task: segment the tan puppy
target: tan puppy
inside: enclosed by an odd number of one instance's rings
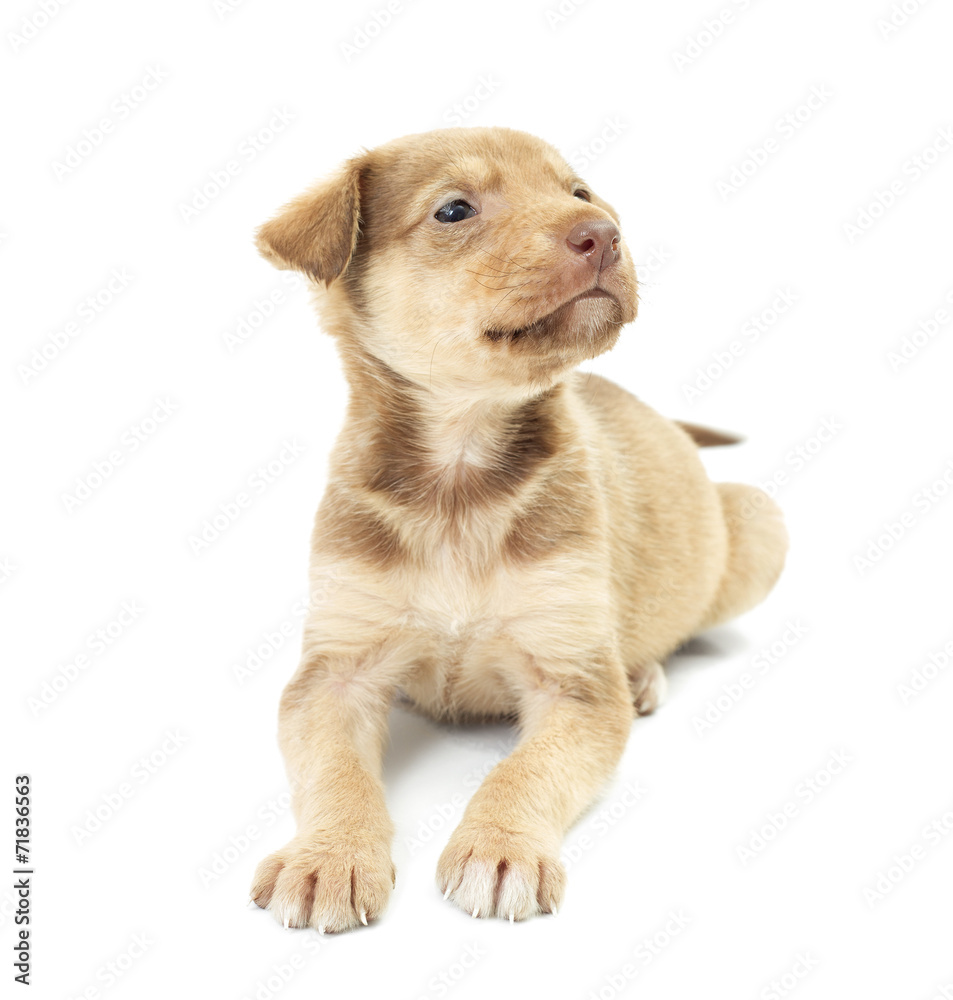
[[[297,269],[312,278],[323,326],[336,338],[352,394],[312,538],[311,571],[315,596],[306,625],[302,660],[280,703],[280,740],[293,788],[297,836],[257,868],[252,897],[286,925],[336,932],[376,918],[385,907],[395,877],[380,765],[389,708],[398,690],[436,719],[514,717],[520,728],[520,744],[484,780],[438,862],[439,890],[472,915],[521,919],[558,908],[565,887],[559,847],[566,830],[595,797],[623,753],[634,713],[653,710],[665,685],[660,661],[695,633],[749,609],[766,595],[781,571],[787,542],[779,510],[754,487],[709,482],[691,436],[606,379],[572,371],[580,362],[608,350],[637,311],[636,274],[613,212],[546,143],[516,130],[445,129],[401,139],[349,160],[340,172],[291,203],[258,233],[259,250],[278,267]],[[702,444],[731,440],[686,425]]]

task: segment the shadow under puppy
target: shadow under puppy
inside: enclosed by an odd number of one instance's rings
[[[381,768],[389,706],[400,689],[422,710],[440,719],[516,716],[521,741],[477,789],[438,863],[437,882],[444,895],[473,915],[519,919],[556,910],[565,889],[560,840],[613,771],[625,747],[634,713],[651,712],[663,693],[662,660],[693,634],[751,608],[767,594],[781,571],[787,544],[781,513],[764,493],[747,485],[711,483],[697,455],[697,445],[732,440],[666,420],[614,383],[573,369],[610,348],[637,308],[636,272],[613,209],[584,183],[553,148],[528,134],[501,128],[446,129],[403,138],[350,159],[338,174],[296,199],[258,232],[258,248],[275,266],[303,271],[313,282],[323,327],[336,338],[351,392],[346,419],[331,458],[328,486],[316,517],[311,553],[312,607],[306,620],[302,661],[281,699],[279,737],[293,789],[297,836],[258,866],[251,895],[287,926],[339,932],[379,916],[395,882]]]

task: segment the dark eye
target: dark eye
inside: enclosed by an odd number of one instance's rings
[[[465,220],[477,214],[476,210],[470,204],[462,200],[458,199],[448,203],[440,208],[433,217],[439,222],[444,223],[453,223]]]
[[[578,198],[584,201],[589,202],[591,201],[591,197],[588,191],[584,189],[578,189],[573,192],[574,197]]]

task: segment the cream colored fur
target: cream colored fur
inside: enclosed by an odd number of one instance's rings
[[[566,879],[558,854],[565,831],[596,796],[623,753],[634,713],[652,711],[663,693],[662,660],[695,632],[745,611],[766,596],[782,568],[787,538],[777,507],[754,487],[709,482],[690,434],[607,380],[575,370],[579,362],[609,349],[637,309],[636,274],[612,207],[592,193],[551,147],[529,135],[502,129],[452,129],[405,138],[356,157],[261,228],[258,245],[269,261],[310,275],[323,325],[337,340],[352,394],[312,538],[313,604],[307,621],[301,664],[281,699],[280,739],[293,789],[298,835],[258,867],[252,897],[286,925],[341,931],[381,915],[395,879],[380,765],[388,712],[398,690],[436,719],[513,717],[521,741],[479,787],[438,863],[437,885],[448,898],[473,915],[521,919],[558,908]],[[438,222],[440,207],[454,201],[470,203],[477,214],[457,222]]]

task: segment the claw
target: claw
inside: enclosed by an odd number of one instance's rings
[[[552,916],[558,916],[558,911],[557,907],[555,903],[551,901],[550,905],[551,909]]]
[[[446,890],[444,893],[443,900],[447,900],[451,892],[451,888],[452,888],[451,884],[448,883]]]
[[[476,918],[479,916],[480,908],[478,907],[476,908],[475,908],[472,914],[473,917]]]
[[[323,924],[319,924],[317,929],[319,934],[324,935],[325,933],[325,925]]]
[[[514,922],[514,911],[511,911],[509,915],[509,921],[512,925]]]
[[[286,916],[285,920],[284,921],[284,926],[285,930],[290,929],[290,916]]]
[[[360,913],[360,917],[361,923],[366,927],[368,923],[366,915],[366,912],[363,908]]]

